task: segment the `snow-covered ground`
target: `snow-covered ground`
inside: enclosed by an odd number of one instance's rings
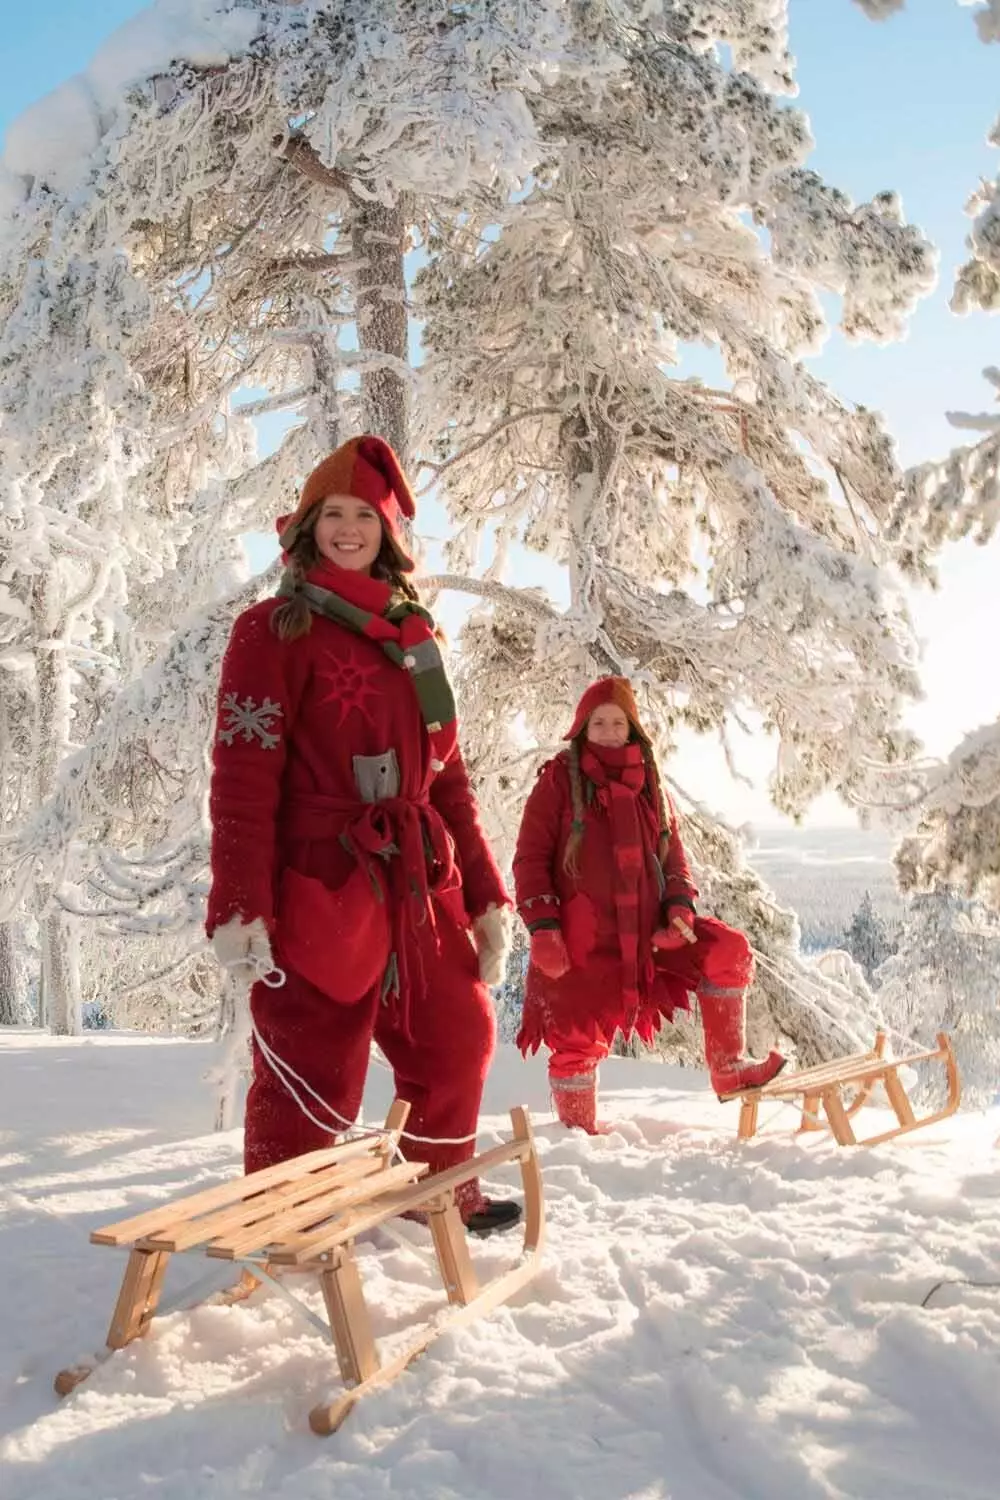
[[[791,1111],[763,1112],[764,1136],[748,1147],[735,1144],[735,1106],[719,1106],[695,1074],[621,1060],[605,1067],[605,1112],[622,1126],[600,1141],[568,1134],[550,1120],[543,1068],[503,1051],[489,1083],[484,1143],[496,1136],[510,1102],[528,1102],[538,1125],[551,1227],[546,1270],[512,1305],[439,1343],[393,1387],[364,1401],[337,1436],[320,1441],[305,1426],[309,1405],[338,1386],[333,1352],[276,1295],[169,1316],[147,1340],[115,1355],[62,1404],[51,1393],[53,1372],[102,1342],[122,1264],[119,1253],[86,1244],[92,1226],[233,1170],[240,1135],[211,1133],[212,1099],[200,1079],[213,1056],[207,1045],[120,1036],[68,1041],[9,1031],[0,1035],[0,1317],[0,1491],[7,1500],[222,1500],[258,1494],[301,1500],[735,1500],[996,1500],[1000,1479],[1000,1292],[948,1286],[923,1310],[919,1302],[940,1278],[1000,1279],[1000,1117],[970,1114],[876,1150],[842,1150],[823,1138],[794,1139]],[[426,1230],[402,1225],[410,1249],[378,1235],[361,1248],[378,1331],[390,1332],[431,1301]],[[375,1069],[366,1110],[375,1119],[388,1099],[388,1076]],[[510,1253],[501,1239],[473,1249],[492,1264]]]

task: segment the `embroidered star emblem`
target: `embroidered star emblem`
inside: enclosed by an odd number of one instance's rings
[[[379,675],[378,665],[363,666],[351,661],[334,660],[317,673],[318,680],[329,687],[329,691],[320,701],[321,705],[335,705],[339,712],[336,727],[340,728],[346,721],[351,712],[357,710],[369,723],[373,722],[372,708],[379,700],[381,693],[371,684]]]

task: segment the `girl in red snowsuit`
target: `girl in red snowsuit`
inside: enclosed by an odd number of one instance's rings
[[[697,895],[680,836],[677,815],[661,784],[651,744],[642,727],[631,687],[624,678],[606,677],[591,685],[579,703],[566,750],[544,766],[524,809],[514,865],[518,909],[532,937],[522,1027],[517,1040],[523,1054],[548,1046],[550,1083],[560,1122],[597,1134],[597,1070],[618,1031],[650,1041],[663,1018],[689,1006],[689,991],[698,994],[713,1088],[722,1096],[742,1087],[762,1085],[778,1072],[785,1061],[775,1051],[763,1062],[744,1061],[745,991],[753,976],[753,958],[745,935],[714,919],[696,916]]]
[[[256,1041],[245,1119],[245,1168],[249,1172],[323,1146],[359,1113],[373,1036],[394,1068],[397,1094],[412,1104],[407,1133],[441,1143],[415,1143],[412,1154],[438,1171],[471,1157],[482,1090],[495,1042],[495,1019],[486,983],[498,983],[504,967],[509,898],[486,841],[458,744],[455,712],[432,621],[403,575],[414,567],[405,549],[401,515],[414,515],[413,498],[390,447],[367,436],[344,444],[307,479],[296,513],[278,522],[287,568],[279,595],[251,607],[236,620],[222,669],[211,794],[212,880],[206,929],[223,964],[284,971],[286,981],[275,989],[257,981],[250,996],[254,1023],[268,1051],[300,1077],[293,1085],[315,1119],[310,1120]],[[515,1222],[519,1205],[485,1200],[473,1179],[455,1194],[466,1224],[480,1233]]]

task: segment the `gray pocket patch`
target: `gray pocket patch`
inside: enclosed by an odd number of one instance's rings
[[[393,748],[380,755],[374,756],[353,756],[352,761],[356,787],[362,801],[368,804],[399,796],[400,776],[397,756]]]

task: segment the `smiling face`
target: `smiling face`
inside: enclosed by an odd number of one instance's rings
[[[325,558],[344,568],[369,574],[382,546],[383,534],[381,519],[376,511],[367,503],[352,496],[335,494],[327,497],[321,503],[313,531],[317,551]]]
[[[586,734],[589,742],[605,748],[623,748],[628,742],[631,729],[628,717],[623,710],[614,704],[606,704],[595,709],[588,721]]]

